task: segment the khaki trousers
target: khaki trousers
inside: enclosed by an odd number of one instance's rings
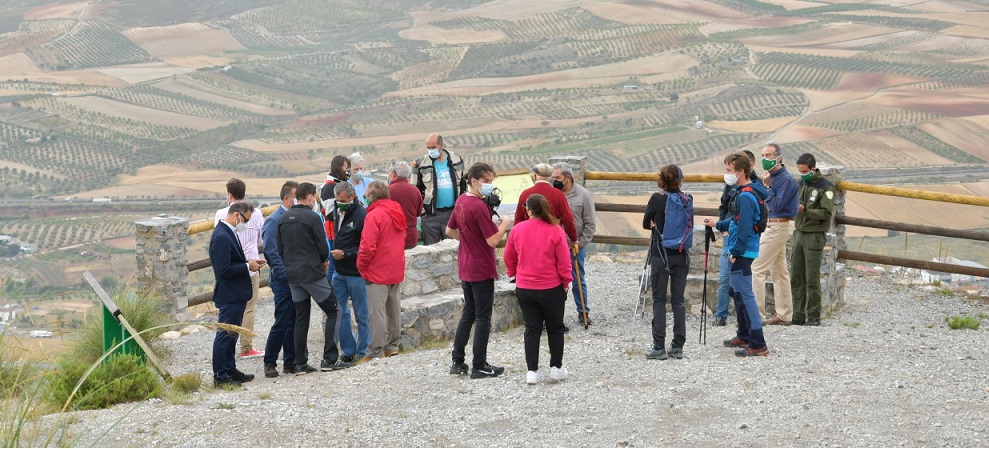
[[[769,222],[766,230],[760,238],[759,255],[752,263],[752,276],[753,288],[760,314],[766,319],[771,318],[766,312],[765,308],[766,296],[766,283],[767,273],[772,274],[776,315],[786,321],[791,321],[793,312],[792,296],[786,251],[786,244],[789,239],[793,229],[793,222]]]
[[[389,285],[369,283],[366,287],[368,301],[371,342],[367,348],[366,357],[377,358],[383,356],[384,351],[398,351],[401,334],[401,321],[400,284],[393,284]]]
[[[256,307],[259,296],[260,273],[257,273],[251,277],[252,289],[252,298],[247,302],[243,318],[242,326],[253,333],[254,328]],[[247,352],[251,350],[253,346],[253,338],[249,335],[241,335],[240,338],[241,353]]]

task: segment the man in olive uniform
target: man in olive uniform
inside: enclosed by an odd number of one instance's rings
[[[804,153],[796,161],[801,180],[799,184],[799,207],[795,222],[794,242],[791,263],[791,288],[793,296],[793,312],[792,325],[820,326],[822,292],[820,284],[820,273],[823,249],[826,241],[826,233],[830,229],[836,192],[834,184],[825,178],[816,167],[816,159],[811,153]]]

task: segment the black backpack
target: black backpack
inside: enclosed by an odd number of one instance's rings
[[[768,225],[768,219],[769,211],[764,199],[757,191],[750,186],[746,185],[737,190],[738,192],[733,199],[732,208],[733,215],[736,222],[740,217],[738,206],[738,201],[742,192],[749,192],[753,194],[757,200],[760,208],[760,216],[757,222],[753,227],[753,230],[758,234],[764,233]]]

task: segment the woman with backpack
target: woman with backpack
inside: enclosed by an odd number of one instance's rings
[[[563,321],[567,292],[573,280],[569,239],[560,225],[560,221],[552,215],[550,203],[542,194],[531,194],[524,203],[525,213],[529,219],[515,225],[510,234],[505,247],[504,256],[508,277],[516,277],[516,293],[525,324],[524,349],[527,367],[526,382],[531,385],[538,383],[540,376],[538,369],[540,337],[545,326],[550,352],[550,377],[554,382],[568,378],[568,370],[562,366],[565,326]]]
[[[683,359],[683,347],[686,340],[685,307],[684,293],[690,264],[688,251],[693,242],[693,227],[694,209],[692,196],[681,191],[683,176],[682,170],[677,165],[669,164],[660,169],[658,186],[662,191],[653,194],[648,202],[643,220],[643,228],[651,231],[649,255],[651,263],[651,281],[653,304],[652,334],[654,347],[645,354],[648,360],[665,360],[670,357]],[[668,284],[670,288],[670,301],[673,313],[673,338],[668,353],[665,347],[666,335],[666,309]]]

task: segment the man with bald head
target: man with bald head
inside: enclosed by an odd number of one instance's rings
[[[416,159],[413,164],[416,177],[416,186],[422,195],[424,212],[421,222],[423,244],[430,245],[446,238],[445,230],[457,198],[467,190],[467,183],[464,177],[464,160],[454,153],[445,149],[442,136],[436,133],[428,135],[425,143],[427,154]]]

